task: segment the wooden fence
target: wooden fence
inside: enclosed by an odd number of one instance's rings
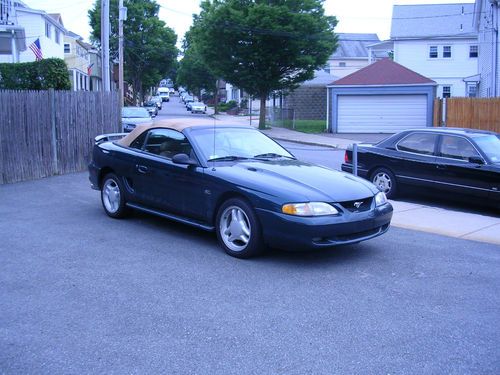
[[[469,128],[494,131],[500,134],[500,98],[448,98],[444,104],[443,99],[435,99],[434,106],[434,126],[443,126]],[[443,111],[444,113],[444,122],[443,119]]]
[[[117,92],[81,92],[48,90],[50,91],[0,91],[0,184],[9,183],[86,170],[90,160],[94,137],[98,134],[120,132],[120,113],[119,96]]]

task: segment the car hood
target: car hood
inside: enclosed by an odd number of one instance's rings
[[[316,201],[339,202],[362,199],[372,196],[378,192],[377,188],[369,182],[353,175],[300,161],[299,160],[284,160],[261,161],[246,161],[234,163],[230,166],[218,166],[215,170],[219,176],[241,187],[280,197],[287,201]]]

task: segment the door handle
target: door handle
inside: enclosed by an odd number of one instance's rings
[[[436,165],[437,170],[438,169],[442,169],[441,170],[447,169],[447,166],[445,165],[438,165],[440,164]]]
[[[140,173],[144,174],[148,172],[148,167],[141,165],[136,165],[136,170]]]

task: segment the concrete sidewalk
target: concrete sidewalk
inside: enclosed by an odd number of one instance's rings
[[[425,205],[391,200],[394,210],[392,225],[398,227],[415,230],[434,233],[447,236],[496,244],[500,245],[500,215],[490,216],[447,209]],[[376,142],[385,138],[391,134],[352,134],[352,139],[337,136],[333,134],[307,134],[284,128],[273,128],[262,131],[273,139],[343,149],[354,143]],[[236,124],[257,126],[258,118],[254,116],[251,120],[248,116],[233,116],[221,114],[215,117],[222,121]]]

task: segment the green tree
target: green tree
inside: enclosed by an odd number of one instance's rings
[[[124,0],[124,4],[127,8],[127,19],[124,23],[124,79],[132,84],[136,98],[138,94],[142,100],[144,91],[148,88],[156,85],[162,78],[166,76],[175,65],[178,52],[176,45],[177,37],[174,31],[158,18],[159,5],[153,0]],[[110,0],[110,55],[112,59],[118,55],[118,0]],[[92,29],[91,39],[94,44],[100,45],[101,23],[101,0],[96,0],[94,7],[88,13],[90,25]]]
[[[177,73],[177,84],[183,86],[189,91],[200,95],[202,90],[204,90],[211,94],[216,94],[216,82],[217,78],[205,63],[196,46],[191,37],[191,32],[187,32],[183,43],[184,55],[182,59],[179,63],[179,67]]]
[[[251,95],[260,98],[260,111],[259,128],[263,129],[265,125],[265,100],[273,90],[293,89],[302,82],[313,78],[315,70],[324,65],[336,48],[337,40],[333,32],[338,20],[334,17],[324,15],[323,0],[204,0],[201,4],[201,14],[194,17],[194,22],[191,30],[193,43],[206,64],[214,74],[244,90]]]

